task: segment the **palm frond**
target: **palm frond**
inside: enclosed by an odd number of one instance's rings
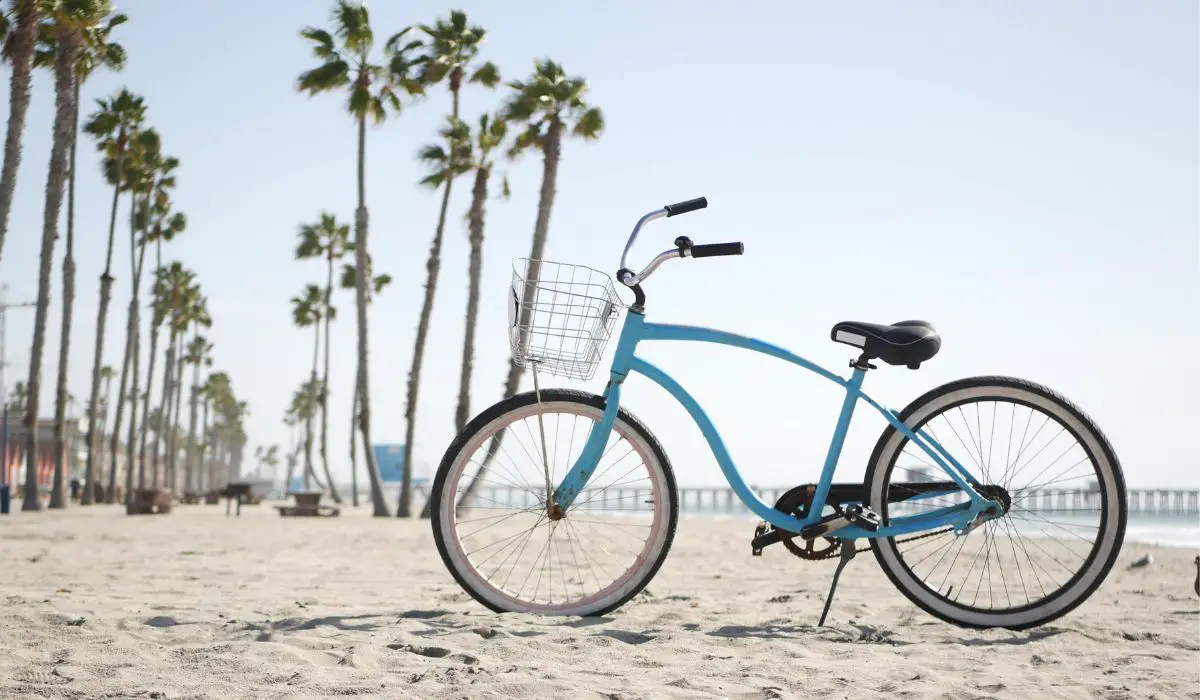
[[[470,77],[469,82],[482,85],[490,89],[494,88],[501,83],[501,77],[500,72],[497,66],[491,62],[486,62],[478,67]]]
[[[297,80],[297,90],[301,92],[307,92],[311,95],[332,90],[350,84],[350,69],[349,64],[339,58],[328,62],[316,68],[301,74]]]
[[[594,140],[598,138],[603,130],[605,125],[602,111],[599,108],[593,107],[588,109],[579,116],[573,129],[573,134],[587,140]]]
[[[319,28],[311,27],[306,27],[299,32],[301,37],[312,42],[312,49],[314,56],[326,62],[342,59],[339,55],[332,35],[327,31]]]

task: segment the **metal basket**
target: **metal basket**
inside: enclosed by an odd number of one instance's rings
[[[516,363],[558,376],[586,380],[593,376],[623,305],[608,274],[587,267],[521,258],[515,261],[509,304],[509,329],[511,352]]]

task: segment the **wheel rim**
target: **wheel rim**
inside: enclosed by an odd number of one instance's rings
[[[591,426],[602,419],[602,409],[569,400],[529,404],[503,414],[476,432],[454,459],[441,491],[439,515],[450,561],[472,590],[499,609],[544,614],[584,614],[606,608],[619,601],[651,571],[665,542],[669,504],[667,481],[647,440],[618,418],[594,474],[560,521],[547,518],[540,432],[537,425],[539,412],[545,428],[552,484],[557,485],[581,451]],[[500,431],[506,434],[471,504],[455,506]]]
[[[1106,452],[1091,427],[1061,404],[1035,392],[1009,387],[973,387],[935,397],[912,414],[906,423],[921,426],[979,480],[1003,489],[1012,500],[1012,509],[963,538],[948,533],[901,545],[892,537],[878,542],[877,550],[895,581],[920,605],[967,624],[1019,626],[1067,611],[1085,597],[1104,574],[1123,529],[1118,482]],[[962,492],[924,502],[925,506],[883,503],[884,487],[903,485],[898,472],[919,473],[908,481],[948,480],[926,455],[897,432],[883,449],[871,489],[872,502],[887,522],[895,516],[967,501]],[[1044,490],[1058,488],[1050,503],[1045,502]]]

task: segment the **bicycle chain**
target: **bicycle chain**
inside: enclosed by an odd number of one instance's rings
[[[897,544],[907,543],[949,532],[953,530],[952,526],[941,530],[932,531],[897,540]],[[836,547],[827,555],[810,559],[818,561],[832,559],[841,555],[839,551]],[[864,553],[871,550],[870,544],[855,550],[855,553]]]

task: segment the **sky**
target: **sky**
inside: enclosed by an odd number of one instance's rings
[[[703,194],[710,208],[646,228],[632,256],[643,263],[681,234],[703,242],[744,241],[745,256],[672,262],[647,283],[649,319],[717,327],[769,340],[842,374],[854,353],[828,339],[834,322],[929,319],[943,336],[942,352],[917,371],[887,366],[867,375],[866,392],[898,410],[928,389],[964,376],[1003,374],[1046,384],[1082,407],[1108,434],[1132,487],[1200,485],[1193,431],[1200,422],[1200,372],[1190,352],[1200,346],[1200,171],[1197,4],[1180,0],[1137,3],[1098,0],[844,3],[742,1],[561,3],[478,1],[457,4],[489,32],[482,57],[498,64],[506,80],[527,77],[537,57],[551,57],[589,82],[588,99],[607,116],[601,140],[565,143],[545,258],[614,272],[629,231],[641,213]],[[189,228],[163,255],[195,270],[210,304],[216,368],[230,372],[236,393],[250,404],[248,466],[256,445],[288,444],[282,413],[309,369],[312,335],[292,326],[289,299],[324,274],[319,262],[292,260],[299,226],[328,211],[349,223],[355,203],[355,128],[339,95],[308,97],[295,91],[295,76],[316,64],[297,32],[306,25],[327,25],[327,0],[215,0],[203,3],[131,0],[118,5],[131,19],[115,37],[128,48],[129,66],[119,74],[98,73],[83,88],[86,111],[123,85],[144,96],[167,153],[182,159],[175,201]],[[367,184],[372,257],[395,280],[369,311],[374,441],[403,442],[405,385],[440,196],[416,185],[425,173],[415,157],[451,108],[448,91],[439,88],[368,134]],[[646,344],[642,354],[687,386],[713,417],[747,482],[787,487],[818,478],[842,396],[833,383],[774,359],[712,345]],[[468,184],[455,188],[417,416],[416,470],[434,470],[452,439],[466,298]],[[506,297],[514,259],[528,255],[542,169],[533,154],[501,166],[511,178],[512,199],[489,201],[473,414],[500,399],[507,362]],[[11,302],[34,299],[53,108],[51,76],[36,75],[14,208],[0,269]],[[91,143],[80,145],[77,223],[78,289],[69,370],[71,393],[87,396],[110,199]],[[633,377],[622,399],[660,438],[682,485],[719,485],[723,476],[687,413],[648,379]],[[331,465],[340,482],[348,478],[349,417],[355,354],[353,297],[343,292],[332,344]],[[105,361],[119,368],[130,282],[127,232],[121,229]],[[884,422],[867,408],[855,417],[836,477],[857,481]],[[449,5],[417,1],[370,5],[377,37],[447,14]],[[56,252],[41,412],[51,416],[61,308],[61,237]],[[27,379],[33,312],[9,312],[6,384]],[[496,109],[508,92],[471,86],[462,97],[465,118]],[[549,381],[600,392],[607,377],[603,368],[591,382]]]

